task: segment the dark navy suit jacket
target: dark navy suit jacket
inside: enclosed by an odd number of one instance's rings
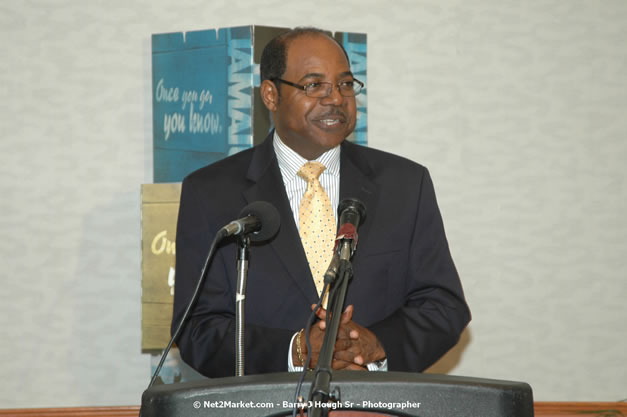
[[[346,303],[355,305],[353,321],[370,329],[380,340],[386,352],[389,371],[421,371],[431,365],[457,342],[470,317],[460,281],[450,254],[432,183],[427,169],[404,158],[344,141],[341,147],[340,198],[356,197],[365,204],[368,213],[359,228],[359,245],[352,259],[354,275],[349,285]],[[173,327],[179,322],[195,287],[211,241],[220,228],[234,219],[247,204],[261,200],[274,204],[282,217],[280,229],[273,241],[251,246],[246,295],[245,374],[286,371],[289,342],[294,333],[304,327],[317,294],[286,194],[270,135],[263,143],[194,172],[183,181],[176,242],[176,276]],[[235,309],[237,241],[230,238],[222,243],[210,267],[202,293],[178,342],[182,358],[201,373],[210,377],[234,375],[235,331]]]

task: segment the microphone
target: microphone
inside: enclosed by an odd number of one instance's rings
[[[240,213],[238,219],[231,222],[218,231],[224,234],[224,237],[235,235],[249,235],[250,241],[263,241],[272,238],[278,232],[280,225],[280,216],[277,209],[270,203],[263,201],[256,201],[245,207]]]
[[[341,201],[338,207],[338,211],[340,219],[339,223],[340,225],[336,239],[336,249],[341,240],[350,239],[352,242],[352,250],[351,255],[355,251],[358,239],[357,230],[361,222],[365,217],[366,212],[365,205],[359,200],[355,198],[348,198]]]
[[[200,291],[205,281],[208,268],[219,242],[226,237],[233,235],[246,234],[251,234],[250,241],[261,241],[270,239],[277,233],[280,226],[280,216],[277,209],[270,203],[263,201],[258,201],[250,204],[243,209],[239,214],[240,218],[228,224],[219,230],[212,242],[203,266],[194,292],[178,325],[167,346],[163,352],[159,363],[152,377],[147,389],[150,389],[154,384],[166,359],[167,355],[175,341],[176,341],[200,295]]]
[[[358,240],[357,228],[365,217],[366,212],[365,205],[359,200],[355,198],[348,198],[341,201],[338,207],[339,221],[340,226],[335,240],[334,255],[324,276],[325,283],[330,283],[334,281],[339,268],[340,261],[350,259],[356,249]],[[349,248],[346,244],[350,244]]]
[[[317,405],[330,399],[337,400],[338,391],[330,392],[330,384],[332,376],[331,366],[333,357],[334,347],[340,324],[340,319],[345,301],[349,281],[353,275],[350,259],[356,249],[358,237],[357,230],[361,222],[365,217],[365,206],[360,200],[353,198],[341,200],[338,207],[339,219],[339,228],[335,242],[335,253],[324,276],[325,284],[324,289],[330,288],[327,308],[326,325],[325,333],[309,395],[310,400],[309,404],[313,403],[313,407],[309,411],[310,416],[323,416],[322,406]],[[324,294],[319,300],[316,308],[322,304]],[[310,319],[306,336],[309,337]],[[310,359],[309,353],[306,362]]]
[[[250,241],[264,241],[273,237],[278,231],[280,224],[280,217],[278,211],[272,204],[262,201],[257,201],[246,206],[239,214],[240,218],[228,224],[221,229],[226,236],[235,235],[240,235],[237,262],[237,290],[235,300],[236,304],[235,361],[235,376],[244,376],[245,350],[245,312],[246,282],[248,273],[249,253],[249,247]]]

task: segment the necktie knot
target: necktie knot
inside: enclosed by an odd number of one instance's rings
[[[299,170],[297,174],[302,178],[308,182],[318,179],[321,174],[326,168],[321,162],[311,161],[304,164]]]

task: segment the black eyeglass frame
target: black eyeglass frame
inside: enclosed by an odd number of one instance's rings
[[[313,82],[303,85],[295,83],[279,78],[274,78],[269,81],[278,82],[303,90],[308,97],[315,98],[325,98],[331,95],[333,87],[337,87],[341,95],[345,97],[354,97],[360,94],[365,84],[354,77],[350,82],[356,82],[360,87],[358,91],[352,95],[348,95],[343,94],[341,89],[339,85],[348,81],[340,81],[335,84],[328,82]],[[324,84],[332,86],[327,91],[329,92],[324,96],[317,96],[319,97],[309,95],[307,89],[316,84]]]

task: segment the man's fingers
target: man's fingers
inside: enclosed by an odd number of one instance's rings
[[[339,360],[333,360],[332,363],[332,368],[335,370],[358,370],[363,371],[367,370],[367,368],[353,363]]]
[[[353,363],[361,366],[365,365],[365,360],[363,354],[355,346],[351,346],[350,348],[342,350],[336,350],[334,353],[333,359]]]
[[[341,323],[345,324],[349,322],[352,318],[352,316],[354,311],[354,307],[353,305],[349,305],[342,314],[340,321]],[[324,309],[320,307],[316,312],[316,316],[321,320],[325,320],[327,316],[327,310]],[[315,309],[316,305],[312,303],[311,307],[312,311]]]
[[[345,351],[351,348],[353,344],[350,340],[346,339],[337,339],[335,345],[334,350],[336,353],[340,351]]]
[[[321,307],[319,307],[317,311],[316,309],[316,315],[320,320],[324,320],[326,317],[326,310]],[[311,307],[311,308],[313,312],[316,307],[316,304],[312,304]]]
[[[332,363],[332,368],[335,370],[346,370],[363,371],[367,371],[367,367],[358,365],[353,363],[342,361],[338,361],[334,360]]]
[[[347,324],[352,318],[353,313],[354,309],[353,305],[349,305],[342,314],[340,321],[343,324]]]
[[[356,355],[349,351],[345,350],[343,351],[338,351],[334,352],[333,359],[335,361],[343,361],[349,363],[354,363],[354,359]]]
[[[367,367],[354,364],[351,364],[345,368],[346,370],[361,371],[367,371],[368,369]]]

